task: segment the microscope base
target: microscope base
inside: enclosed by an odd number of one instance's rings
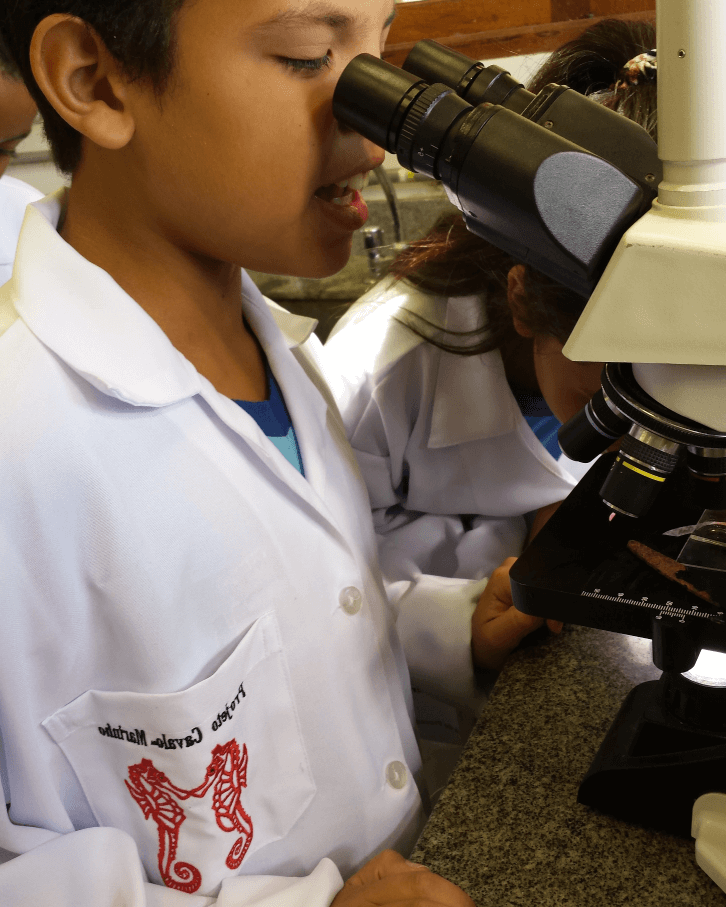
[[[704,793],[726,790],[726,732],[692,728],[669,714],[669,688],[671,680],[665,673],[659,680],[640,684],[628,694],[579,789],[578,801],[608,815],[640,825],[690,839],[693,804]]]

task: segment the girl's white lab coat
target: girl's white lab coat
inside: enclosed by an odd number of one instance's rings
[[[4,174],[0,179],[0,287],[10,279],[19,234],[26,206],[30,203],[42,198],[42,194],[33,187],[17,179]]]
[[[406,852],[423,824],[416,779],[421,767],[412,725],[407,668],[380,579],[366,493],[334,403],[319,373],[313,323],[268,305],[245,275],[243,308],[283,391],[298,437],[306,478],[294,469],[243,410],[202,378],[147,315],[109,276],[76,253],[56,232],[61,194],[28,207],[12,279],[0,293],[0,565],[0,722],[3,788],[9,812],[0,811],[0,847],[24,855],[0,867],[0,904],[86,907],[212,904],[220,891],[218,904],[328,905],[346,876],[387,845]]]
[[[470,618],[490,573],[505,557],[518,555],[526,538],[525,514],[566,497],[584,468],[569,461],[556,461],[539,442],[522,415],[506,379],[501,354],[496,350],[472,357],[448,353],[427,342],[396,319],[405,308],[431,323],[456,331],[472,330],[482,325],[482,306],[479,297],[446,298],[428,295],[406,283],[387,279],[363,296],[337,324],[324,348],[326,370],[369,492],[379,544],[380,561],[389,591],[399,610],[398,625],[406,648],[414,687],[423,681],[432,663],[439,664],[438,694],[462,705],[462,693],[479,703],[471,665],[460,654],[470,646]]]

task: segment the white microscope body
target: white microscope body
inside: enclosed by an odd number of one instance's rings
[[[564,349],[566,356],[575,360],[632,363],[635,380],[649,395],[675,413],[722,433],[726,430],[726,3],[722,0],[657,0],[658,147],[664,175],[653,207],[625,233]],[[696,840],[696,861],[719,886],[726,891],[726,794],[714,793],[701,796],[694,806],[692,832]]]
[[[658,146],[664,174],[654,206],[625,233],[565,347],[565,354],[572,360],[632,363],[634,376],[644,391],[675,413],[720,432],[726,432],[726,4],[721,0],[657,0]]]

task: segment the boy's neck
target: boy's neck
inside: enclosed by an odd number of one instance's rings
[[[63,239],[89,261],[105,270],[149,315],[167,335],[172,343],[220,392],[237,399],[265,399],[266,383],[263,360],[258,345],[243,321],[241,306],[241,271],[238,266],[200,256],[182,248],[155,223],[143,201],[136,198],[123,181],[99,180],[97,173],[92,180],[82,166],[69,189],[67,207],[59,231]],[[98,189],[104,186],[111,187],[104,193]]]

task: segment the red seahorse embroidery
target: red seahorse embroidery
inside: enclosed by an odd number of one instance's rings
[[[248,755],[247,748],[244,744],[241,759],[237,742],[233,740],[223,746],[216,746],[212,752],[213,759],[210,768],[214,765],[216,779],[212,806],[219,828],[226,832],[237,831],[240,835],[227,856],[226,864],[231,870],[239,867],[251,843],[253,832],[252,821],[241,804],[241,788],[246,786]]]
[[[179,829],[186,817],[178,802],[194,797],[201,798],[213,787],[212,807],[218,827],[224,831],[241,833],[224,862],[231,869],[238,869],[250,845],[253,835],[253,822],[241,804],[241,789],[247,786],[248,751],[245,743],[241,754],[236,740],[232,740],[214,747],[204,781],[196,788],[188,790],[177,787],[147,759],[129,767],[129,778],[125,783],[131,795],[141,808],[145,819],[153,818],[156,823],[159,840],[158,865],[162,879],[167,886],[188,893],[193,893],[200,888],[202,877],[198,869],[190,863],[180,862],[174,863],[178,844]]]

